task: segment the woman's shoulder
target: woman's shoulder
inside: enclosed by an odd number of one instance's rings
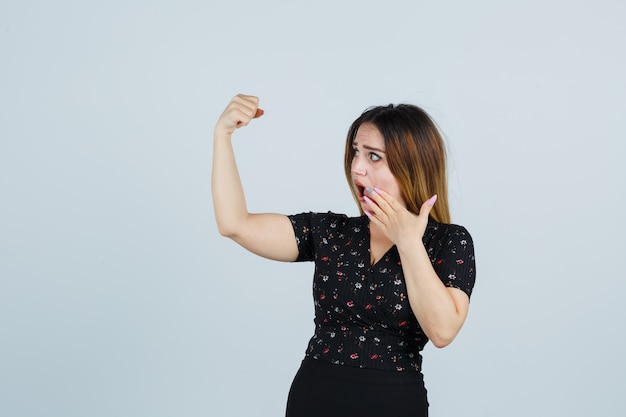
[[[428,241],[442,245],[449,244],[453,242],[464,245],[473,245],[473,239],[466,227],[458,224],[450,223],[440,223],[430,217],[424,238]]]
[[[322,212],[308,211],[310,212],[303,212],[295,214],[288,215],[288,217],[293,218],[308,218],[320,222],[345,222],[356,221],[360,220],[365,216],[352,217],[342,213],[336,213],[332,211]]]
[[[462,233],[469,234],[469,232],[465,226],[453,223],[441,223],[435,220],[431,217],[428,222],[428,228],[431,228],[433,230],[439,231],[446,234],[453,234]]]
[[[355,217],[348,216],[347,214],[337,213],[331,211],[323,212],[315,212],[311,211],[290,215],[288,216],[291,220],[293,224],[304,223],[312,228],[327,229],[340,229],[347,226],[357,225],[364,222],[365,216]]]
[[[476,265],[474,244],[471,236],[466,227],[456,224],[439,223],[433,220],[429,222],[424,238],[424,242],[436,272],[446,286],[460,289],[471,297],[476,277]]]

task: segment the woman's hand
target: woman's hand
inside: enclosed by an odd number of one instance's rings
[[[237,128],[248,125],[252,119],[257,118],[263,115],[264,111],[258,107],[259,101],[258,97],[239,94],[232,99],[218,120],[215,129],[215,134],[224,134],[231,135]]]
[[[367,212],[370,222],[381,230],[387,238],[397,246],[401,261],[410,306],[422,329],[436,347],[443,347],[451,343],[462,326],[468,312],[469,300],[468,295],[456,288],[446,288],[435,271],[421,240],[428,222],[428,216],[436,200],[436,195],[432,197],[421,206],[419,215],[409,212],[404,205],[388,193],[380,189],[366,190],[365,199],[369,205]]]
[[[364,197],[370,209],[365,211],[365,213],[373,224],[380,229],[387,238],[398,247],[410,242],[417,237],[421,240],[425,232],[428,221],[429,214],[436,200],[437,196],[435,195],[421,205],[419,216],[410,212],[395,198],[390,194],[378,188],[366,189]]]

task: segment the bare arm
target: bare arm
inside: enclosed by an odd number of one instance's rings
[[[297,258],[298,250],[294,232],[290,221],[286,216],[278,214],[253,214],[248,212],[244,193],[236,163],[231,140],[234,132],[239,128],[248,125],[252,119],[262,116],[264,112],[258,106],[258,97],[239,95],[233,98],[217,122],[214,132],[213,164],[212,171],[212,194],[216,221],[220,234],[230,238],[248,250],[258,255],[271,259],[283,261],[293,261]]]
[[[425,333],[436,347],[444,347],[453,341],[463,325],[469,309],[469,298],[466,293],[456,288],[445,287],[433,268],[423,244],[420,240],[412,244],[408,244],[398,248],[407,287],[409,301],[412,310]]]
[[[436,347],[444,347],[453,341],[460,330],[467,316],[469,307],[469,296],[459,289],[446,287],[438,276],[433,267],[423,244],[422,239],[428,220],[428,216],[436,197],[422,204],[419,216],[411,213],[389,194],[381,190],[369,194],[372,204],[370,204],[371,212],[367,213],[373,227],[379,228],[389,240],[396,245],[401,259],[403,272],[407,288],[409,302],[412,310],[424,332]]]

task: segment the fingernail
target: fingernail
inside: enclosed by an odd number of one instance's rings
[[[433,206],[436,200],[437,200],[437,196],[436,194],[428,200],[428,204],[431,206]]]
[[[369,197],[365,196],[363,197],[365,201],[369,204],[373,203],[372,202],[372,201]]]
[[[364,210],[364,214],[368,216],[369,217],[373,216],[372,215],[372,213],[366,210]]]
[[[378,188],[375,187],[374,189],[378,194],[382,194],[382,190]]]
[[[373,192],[371,188],[366,187],[365,190],[367,193],[372,194]]]

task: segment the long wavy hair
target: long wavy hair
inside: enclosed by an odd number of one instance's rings
[[[391,105],[372,107],[363,112],[352,124],[348,132],[345,148],[344,164],[345,174],[354,197],[358,205],[357,195],[353,185],[351,167],[354,156],[353,142],[360,126],[367,123],[374,125],[380,132],[384,140],[387,163],[392,174],[397,180],[408,210],[417,215],[422,204],[436,193],[438,198],[430,213],[431,218],[441,223],[451,223],[449,208],[446,165],[446,153],[444,141],[437,126],[428,114],[418,106],[407,104]]]

